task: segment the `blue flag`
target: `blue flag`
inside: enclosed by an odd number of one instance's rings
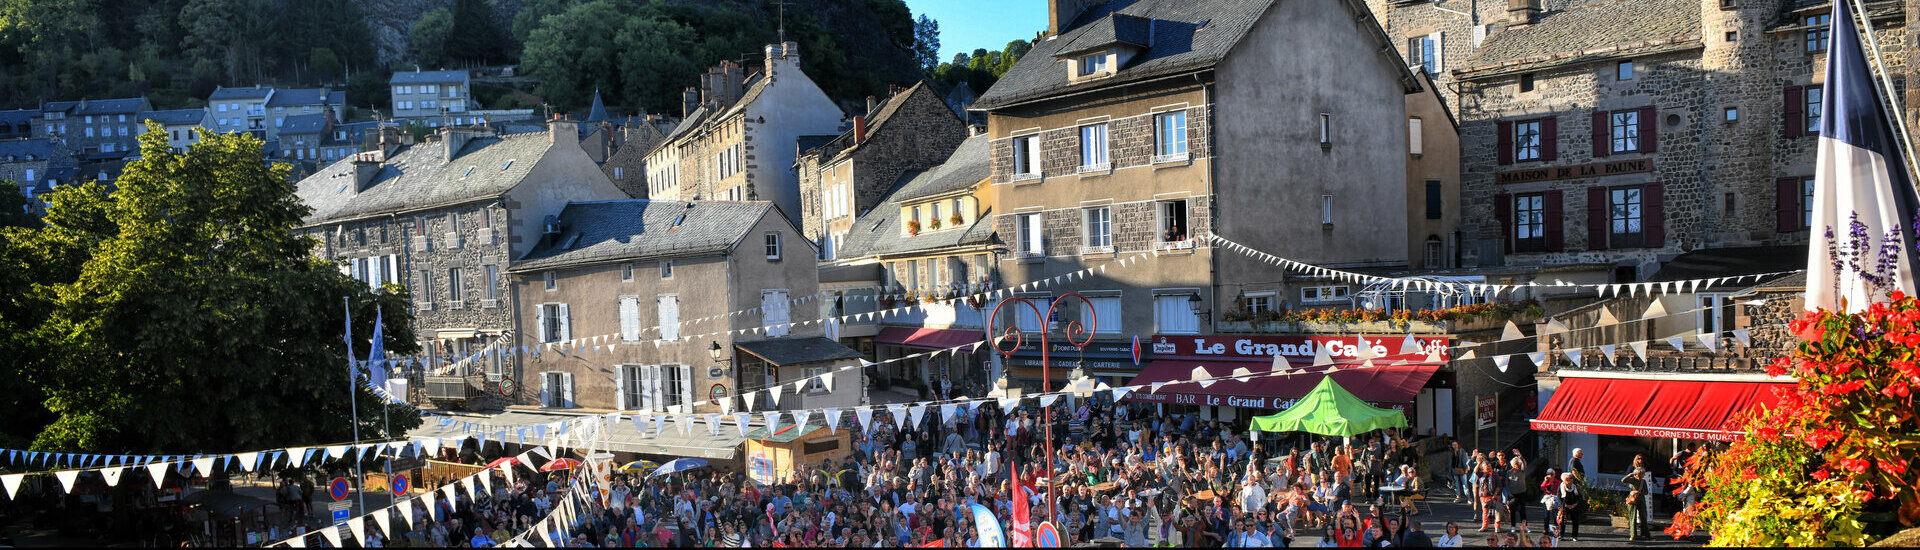
[[[370,384],[383,388],[388,378],[384,350],[383,327],[383,310],[376,308],[376,321],[368,360],[370,372]]]

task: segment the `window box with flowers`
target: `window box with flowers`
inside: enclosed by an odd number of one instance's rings
[[[907,232],[911,235],[918,235],[921,231],[921,223],[917,220],[910,220],[906,222]]]
[[[948,220],[951,226],[955,227],[959,227],[963,224],[964,220],[963,216],[957,213],[949,217]]]
[[[1342,309],[1326,308],[1283,310],[1251,313],[1239,308],[1225,313],[1218,329],[1223,333],[1263,333],[1284,334],[1365,331],[1440,334],[1499,328],[1510,320],[1519,324],[1529,324],[1544,314],[1541,305],[1532,299],[1518,302],[1473,304],[1435,310]]]
[[[929,220],[928,227],[932,230],[938,230],[942,228],[942,221],[937,218]]]

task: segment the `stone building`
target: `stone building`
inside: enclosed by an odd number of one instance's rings
[[[845,316],[898,307],[893,301],[920,300],[922,306],[885,319],[863,318],[849,319],[842,328],[841,339],[872,337],[878,361],[985,340],[983,304],[951,300],[994,287],[993,271],[1001,244],[993,233],[991,186],[984,185],[990,173],[989,140],[984,134],[966,138],[942,164],[905,176],[879,203],[857,219],[836,243],[841,248],[828,271],[844,271],[866,265],[881,266],[860,284],[841,290],[832,303],[822,302],[823,315]],[[946,395],[969,384],[976,388],[989,388],[995,378],[985,366],[992,351],[982,347],[971,354],[963,353],[890,363],[878,377],[931,389],[933,394]],[[880,289],[880,304],[873,304],[875,287]]]
[[[1097,317],[1096,345],[1124,348],[1127,335],[1195,335],[1212,333],[1215,319],[1242,295],[1257,308],[1277,308],[1291,296],[1308,305],[1347,298],[1330,283],[1288,279],[1271,266],[1235,253],[1220,253],[1201,237],[1212,233],[1310,264],[1355,268],[1408,266],[1408,220],[1397,213],[1408,203],[1407,96],[1422,89],[1362,2],[1303,5],[1265,0],[1096,2],[1050,1],[1050,32],[973,105],[988,115],[996,232],[1012,251],[995,266],[1005,285],[1021,285],[1088,268],[1111,267],[1101,275],[1059,284],[1023,297],[1046,299],[1071,291],[1090,297]],[[1140,371],[1137,364],[1110,360],[1087,373],[1121,386]],[[1009,372],[1014,381],[1037,386],[1038,371],[1016,364]],[[1116,259],[1150,250],[1158,256],[1118,269]],[[1089,316],[1075,304],[1068,315]],[[1384,204],[1396,215],[1379,216]]]
[[[538,350],[516,375],[528,388],[514,404],[558,408],[687,413],[731,412],[731,396],[794,382],[851,364],[857,353],[822,337],[819,323],[794,325],[818,319],[789,304],[818,292],[813,252],[792,223],[768,202],[619,200],[571,203],[564,208],[530,252],[512,264],[512,294],[517,303],[517,344]],[[779,400],[779,408],[840,407],[864,404],[860,370],[837,371],[832,385],[809,383]]]
[[[219,133],[250,132],[262,140],[268,139],[269,120],[266,105],[274,93],[274,89],[269,87],[254,86],[250,87],[219,87],[208,96],[211,123],[208,129]]]
[[[19,186],[32,207],[38,194],[51,190],[52,186],[48,181],[52,175],[49,169],[55,150],[53,144],[44,139],[15,139],[13,140],[0,140],[0,181],[10,181]]]
[[[0,110],[0,139],[14,139],[35,137],[33,119],[41,113],[32,109],[17,109],[15,110]]]
[[[277,139],[290,117],[328,113],[330,118],[337,120],[340,115],[340,110],[348,107],[345,91],[334,91],[327,88],[314,88],[310,89],[275,89],[264,106],[272,122],[267,129],[269,137]]]
[[[395,71],[389,82],[393,120],[417,121],[436,127],[443,124],[464,125],[480,122],[471,112],[483,108],[470,97],[470,76],[465,70],[415,71]]]
[[[170,147],[177,153],[184,152],[194,144],[198,143],[202,137],[201,132],[211,126],[209,112],[205,109],[181,109],[177,110],[149,111],[139,113],[136,118],[143,125],[148,122],[154,122],[161,125],[161,130],[167,133]]]
[[[764,65],[751,76],[729,61],[704,73],[698,88],[687,89],[685,119],[646,157],[648,197],[664,200],[764,200],[772,202],[799,225],[800,197],[798,181],[793,172],[799,136],[837,133],[843,113],[800,68],[800,51],[797,42],[766,45]]]
[[[116,160],[139,148],[137,137],[144,131],[137,129],[139,113],[152,110],[152,104],[144,97],[130,98],[48,102],[43,105],[40,115],[34,125],[61,147],[88,162],[100,162]]]
[[[601,166],[608,178],[634,198],[648,198],[648,192],[646,163],[647,153],[656,147],[665,137],[662,126],[671,131],[673,123],[657,115],[648,114],[640,118],[629,117],[624,124],[613,130],[615,144]]]
[[[866,114],[853,117],[851,129],[817,145],[801,150],[795,166],[799,179],[802,213],[800,226],[822,251],[824,260],[836,259],[838,244],[846,239],[855,218],[873,208],[909,172],[923,171],[942,163],[967,135],[967,129],[924,80],[877,102],[870,101]]]
[[[413,296],[416,333],[423,341],[423,362],[429,367],[425,395],[454,401],[499,389],[493,385],[510,366],[501,356],[480,354],[503,349],[513,342],[514,305],[506,275],[509,262],[533,249],[545,233],[547,218],[569,202],[625,198],[578,147],[575,123],[554,120],[550,132],[502,135],[483,128],[446,128],[418,145],[396,127],[382,127],[378,133],[377,149],[332,164],[299,181],[297,195],[313,211],[296,232],[315,238],[315,256],[338,262],[342,271],[373,286],[389,283],[405,286]]]

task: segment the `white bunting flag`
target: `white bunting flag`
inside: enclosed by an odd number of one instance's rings
[[[116,487],[125,469],[124,467],[110,467],[100,471],[106,483],[110,487]]]
[[[1667,338],[1664,340],[1678,352],[1685,352],[1683,338],[1676,336]]]
[[[1240,367],[1232,371],[1234,381],[1242,383],[1248,382],[1253,374],[1251,370],[1245,367]]]
[[[1507,355],[1500,355],[1492,357],[1492,358],[1498,368],[1502,373],[1507,371],[1511,356]]]
[[[388,508],[375,512],[372,516],[375,522],[383,536],[391,539],[394,533],[390,526],[390,515],[393,508]]]
[[[746,412],[738,412],[733,415],[733,418],[737,425],[742,437],[744,438],[747,432],[751,419],[751,414]]]
[[[1161,382],[1155,382],[1149,385],[1149,394],[1155,394],[1165,385],[1169,383],[1163,381]]]
[[[889,404],[887,409],[891,417],[896,423],[898,428],[902,430],[906,429],[909,420],[906,411],[906,405],[898,404]]]
[[[427,491],[423,496],[421,500],[427,513],[429,519],[439,521],[439,516],[437,508],[437,502],[439,498],[439,493],[435,491]]]
[[[1599,327],[1603,327],[1617,325],[1619,322],[1617,318],[1613,315],[1608,307],[1602,306],[1600,309],[1600,316],[1596,326]]]
[[[710,435],[717,437],[720,435],[720,420],[723,415],[716,413],[707,413],[704,416]]]
[[[1524,335],[1515,323],[1510,319],[1506,324],[1501,337],[1501,341],[1510,341],[1524,339]]]
[[[1203,388],[1209,387],[1216,382],[1212,374],[1206,371],[1204,367],[1196,366],[1190,372],[1192,379],[1198,383]]]
[[[950,403],[939,406],[940,414],[943,425],[953,425],[955,421],[955,410],[956,404]]]
[[[1698,333],[1695,338],[1710,352],[1718,352],[1718,333]]]
[[[347,522],[349,528],[357,541],[364,545],[365,539],[365,522],[364,517],[354,517]]]
[[[1546,356],[1546,352],[1534,352],[1526,354],[1530,362],[1537,367],[1541,367],[1545,366]]]
[[[1569,362],[1573,364],[1577,369],[1580,365],[1580,361],[1581,349],[1577,348],[1568,348],[1563,351]]]
[[[837,429],[840,422],[842,411],[837,408],[825,408],[824,411],[826,423],[830,430],[830,434],[837,434]]]
[[[147,465],[150,475],[156,485],[156,489],[162,489],[168,469],[170,464],[165,462],[158,462]]]
[[[1368,360],[1380,357],[1373,349],[1374,346],[1361,336],[1356,336],[1356,348],[1357,346],[1356,359]]]
[[[769,436],[778,430],[778,422],[780,418],[780,412],[776,411],[764,411],[763,416],[767,425],[767,429]]]
[[[192,462],[195,468],[200,472],[203,477],[213,477],[215,472],[213,470],[216,457],[197,457]]]
[[[834,391],[837,376],[833,372],[829,372],[819,375],[818,377],[827,392],[830,393]]]
[[[1613,344],[1598,345],[1598,347],[1602,352],[1603,360],[1610,364],[1616,362],[1617,353],[1616,355],[1617,346]]]
[[[55,476],[59,481],[62,487],[63,492],[67,493],[71,493],[73,485],[82,470],[64,470],[54,472]]]
[[[1124,387],[1112,388],[1112,397],[1115,402],[1118,402],[1129,394],[1137,390],[1139,386],[1122,386]]]
[[[1751,347],[1750,338],[1750,333],[1749,329],[1742,328],[1733,330],[1732,334],[1741,345],[1747,347]]]
[[[1040,397],[1039,401],[1040,407],[1045,408],[1050,407],[1062,396],[1057,393],[1049,393],[1051,394],[1046,394]]]
[[[3,485],[9,500],[13,499],[21,483],[26,474],[8,474],[6,475],[0,475],[0,485]]]
[[[909,413],[911,417],[911,426],[920,426],[928,407],[927,402],[923,402],[910,408]]]
[[[780,394],[781,396],[783,386],[779,385],[775,385],[770,387],[766,390],[770,396],[772,406],[777,408],[779,406]]]
[[[289,547],[296,548],[305,548],[306,546],[305,535],[300,535],[286,540],[285,542]],[[311,532],[307,533],[311,535]]]
[[[330,446],[326,448],[326,456],[332,459],[339,459],[344,458],[347,450],[353,446],[349,445],[338,445],[334,446]]]
[[[1318,343],[1314,343],[1315,351],[1313,362],[1311,366],[1317,367],[1328,366],[1334,363],[1327,346]]]
[[[998,399],[998,406],[1002,412],[1010,412],[1014,410],[1021,398],[1019,397],[1007,397]]]
[[[1629,344],[1630,348],[1634,351],[1635,355],[1643,362],[1647,360],[1647,353],[1648,343],[1644,341],[1640,341],[1638,342],[1633,342]]]
[[[333,548],[338,548],[342,547],[340,534],[337,526],[327,526],[319,529],[325,539],[329,542],[329,546]]]
[[[1642,319],[1650,319],[1667,316],[1667,312],[1661,300],[1655,298],[1642,316]]]
[[[802,409],[793,411],[791,413],[794,417],[794,424],[804,429],[808,422],[812,413],[812,409]]]
[[[1402,355],[1408,355],[1421,353],[1421,347],[1417,339],[1411,335],[1407,335],[1404,339],[1398,353]],[[1276,370],[1279,370],[1278,360],[1276,362]],[[1276,359],[1280,358],[1280,355],[1275,355]]]

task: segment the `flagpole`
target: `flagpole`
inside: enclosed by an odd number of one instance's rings
[[[1920,185],[1920,177],[1916,177],[1916,160],[1911,135],[1904,121],[1905,112],[1900,103],[1877,44],[1871,19],[1861,0],[1850,0],[1864,28],[1864,34],[1868,51],[1872,54],[1875,64],[1879,69],[1879,77],[1890,108],[1886,114],[1888,121],[1898,134],[1900,139],[1900,146],[1905,156],[1907,173],[1911,185]]]
[[[352,416],[354,443],[356,450],[360,445],[360,437],[357,412],[357,373],[355,373],[353,343],[351,337],[351,311],[350,298],[343,295],[343,307],[347,314],[347,355],[348,363],[350,406],[352,410]],[[357,478],[355,488],[359,489],[365,480],[364,471],[357,455],[354,464]],[[363,490],[356,490],[359,505],[362,512],[366,511],[365,496]],[[335,525],[329,528],[338,527]]]

